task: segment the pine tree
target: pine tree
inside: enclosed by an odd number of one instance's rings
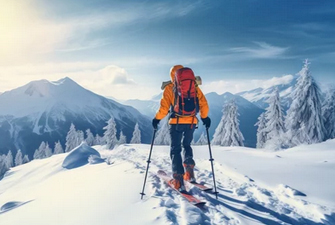
[[[219,124],[215,132],[213,139],[213,145],[230,146],[244,146],[243,142],[244,138],[239,128],[239,122],[237,118],[238,115],[237,108],[235,101],[232,101],[226,105],[223,110],[223,115]]]
[[[13,155],[11,150],[9,150],[7,155],[6,158],[6,165],[8,169],[13,167],[14,166],[14,162]]]
[[[0,180],[1,178],[6,172],[9,168],[7,166],[7,161],[6,163],[7,159],[6,161],[6,155],[0,155]]]
[[[203,132],[196,143],[196,145],[207,145],[208,144],[207,135]]]
[[[77,130],[77,134],[76,147],[82,143],[85,139],[84,136],[84,132],[81,130]]]
[[[275,91],[273,94],[268,100],[269,105],[265,113],[266,140],[264,144],[265,144],[266,147],[271,148],[275,150],[281,149],[283,147],[285,130],[284,126],[283,115],[278,89],[277,87]]]
[[[322,109],[322,113],[324,121],[325,127],[325,131],[326,131],[325,135],[325,139],[331,139],[335,138],[335,88],[332,88],[327,95],[327,99],[326,97],[325,103]]]
[[[168,119],[163,119],[161,122],[162,126],[159,130],[158,128],[157,134],[155,140],[155,144],[158,145],[169,145],[171,144],[171,140],[169,130],[169,126]]]
[[[25,164],[29,162],[30,161],[28,155],[25,155],[23,158],[23,164]]]
[[[20,148],[17,152],[16,156],[15,157],[15,166],[19,166],[19,165],[23,164],[23,156],[21,151]]]
[[[97,134],[96,134],[94,142],[94,145],[102,145],[106,144],[103,137],[102,137]]]
[[[105,130],[104,135],[104,139],[106,142],[106,148],[109,149],[113,149],[116,145],[117,143],[116,132],[117,134],[116,125],[114,118],[113,117],[109,119],[106,126],[103,129]]]
[[[86,137],[85,142],[86,142],[88,146],[93,146],[94,144],[95,139],[93,134],[92,133],[90,129],[87,129],[86,132]]]
[[[43,141],[42,141],[38,149],[37,148],[34,154],[34,159],[41,159],[46,158],[46,153],[45,151],[46,147],[46,143]]]
[[[133,134],[133,136],[130,143],[133,144],[140,144],[141,142],[141,131],[140,131],[138,123],[136,123]]]
[[[126,137],[123,133],[121,130],[119,140],[119,145],[121,145],[126,143]]]
[[[63,147],[62,146],[60,142],[61,141],[59,141],[55,143],[54,152],[54,154],[60,154],[64,153]]]
[[[266,121],[265,117],[265,113],[262,113],[258,118],[258,122],[254,125],[257,126],[258,126],[257,133],[257,148],[264,148],[267,138]]]
[[[66,140],[65,147],[66,145],[65,152],[69,152],[70,151],[76,147],[77,147],[78,138],[78,134],[73,123],[71,123],[71,125],[66,137]]]
[[[50,148],[48,143],[47,142],[44,150],[45,159],[46,158],[48,158],[52,156],[52,149]]]
[[[297,83],[293,92],[292,93],[292,103],[287,113],[286,121],[287,136],[290,137],[290,145],[293,146],[301,144],[306,144],[317,143],[323,141],[325,136],[325,130],[322,117],[321,104],[321,97],[320,90],[318,86],[311,75],[309,64],[308,60],[305,60],[304,65],[302,69],[299,73],[299,77]]]
[[[33,156],[33,159],[40,159],[40,154],[39,149],[36,149]]]

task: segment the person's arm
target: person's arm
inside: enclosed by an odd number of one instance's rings
[[[172,89],[169,84],[168,86],[165,87],[162,98],[160,102],[160,107],[157,113],[156,114],[155,119],[160,120],[164,118],[168,113],[171,105],[172,104],[173,96]]]

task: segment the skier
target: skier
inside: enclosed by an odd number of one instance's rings
[[[195,114],[187,116],[180,116],[176,110],[176,104],[175,97],[178,93],[176,85],[181,85],[177,82],[175,82],[176,76],[187,70],[188,74],[194,77],[193,71],[180,65],[175,65],[170,70],[171,82],[165,86],[159,109],[155,117],[152,121],[153,129],[157,129],[159,123],[170,111],[170,120],[169,118],[170,129],[169,127],[171,141],[170,150],[170,155],[172,162],[173,179],[169,182],[174,186],[174,188],[180,191],[185,191],[184,180],[195,183],[194,170],[195,163],[193,159],[193,152],[191,146],[194,131],[198,123],[198,120]],[[186,100],[182,101],[183,108],[195,107],[200,113],[201,119],[206,128],[210,128],[211,121],[208,115],[209,108],[205,96],[194,81],[193,86],[195,93],[193,104]],[[188,84],[186,88],[190,88],[187,93],[190,93],[192,84]],[[182,161],[181,150],[182,152],[182,144],[184,149],[183,153],[184,161]]]

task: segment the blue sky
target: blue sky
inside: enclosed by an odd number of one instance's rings
[[[19,0],[14,3],[3,2],[0,31],[9,34],[0,40],[0,45],[4,50],[0,60],[0,93],[36,79],[57,80],[67,75],[82,85],[100,94],[126,99],[131,98],[140,98],[145,99],[160,92],[160,85],[162,81],[169,79],[169,68],[178,63],[192,68],[203,80],[205,92],[215,91],[222,93],[226,91],[237,92],[261,86],[276,77],[298,73],[305,58],[310,59],[312,75],[321,83],[335,82],[335,65],[333,61],[335,54],[335,42],[333,38],[335,31],[335,2],[328,0],[323,1],[299,0],[228,0],[198,1],[192,0],[168,1],[150,0],[144,1],[112,0],[60,0],[56,1],[38,0]]]

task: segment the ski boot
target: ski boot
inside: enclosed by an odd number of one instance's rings
[[[177,173],[173,174],[173,178],[174,179],[170,180],[170,184],[177,190],[181,192],[186,192],[186,190],[183,179],[183,174],[175,174]]]
[[[190,164],[185,164],[184,162],[183,166],[184,166],[186,172],[184,174],[183,179],[189,182],[194,183],[196,182],[196,180],[194,176],[194,165]]]

